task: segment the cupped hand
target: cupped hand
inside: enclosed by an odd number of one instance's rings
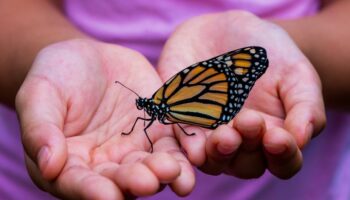
[[[161,84],[161,80],[156,72],[143,56],[131,50],[117,46],[82,39],[62,42],[54,44],[44,49],[39,53],[16,98],[16,106],[22,129],[22,141],[25,147],[27,167],[32,178],[39,187],[59,197],[73,199],[81,198],[98,199],[121,199],[125,197],[144,196],[153,194],[161,190],[166,183],[179,195],[186,195],[191,191],[194,185],[194,175],[190,164],[180,150],[177,142],[174,137],[170,126],[161,126],[156,123],[147,131],[154,145],[154,152],[150,154],[150,144],[145,135],[142,121],[137,124],[134,131],[128,136],[120,133],[129,131],[138,116],[143,117],[143,112],[136,109],[135,103],[136,95],[120,85],[116,85],[114,81],[119,81],[138,93],[142,96],[150,96]]]
[[[270,63],[266,72],[255,84],[242,109],[232,122],[227,125],[223,125],[213,131],[191,126],[186,127],[187,132],[196,132],[196,136],[188,137],[179,130],[177,134],[181,144],[186,151],[191,162],[207,173],[212,174],[224,173],[243,178],[252,178],[261,176],[267,168],[275,176],[282,178],[288,178],[294,175],[300,168],[302,164],[302,156],[301,149],[308,143],[310,139],[321,131],[325,124],[325,114],[321,91],[321,84],[318,76],[313,67],[285,31],[276,25],[261,19],[249,13],[242,11],[231,11],[223,13],[205,15],[194,18],[179,26],[167,42],[163,51],[159,64],[158,71],[164,81],[179,71],[188,66],[199,61],[205,60],[223,53],[247,46],[261,46],[266,49]]]

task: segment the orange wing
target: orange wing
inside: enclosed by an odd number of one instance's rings
[[[259,77],[265,72],[268,63],[265,50],[260,47],[248,47],[239,49],[193,65],[187,68],[175,75],[170,79],[159,89],[155,93],[152,97],[155,104],[165,103],[169,108],[169,112],[166,113],[166,119],[174,123],[183,123],[196,125],[207,128],[215,128],[220,124],[229,122],[241,108],[251,88]]]
[[[227,79],[227,75],[222,71],[221,73],[218,68],[211,68],[200,65],[195,65],[197,66],[187,68],[174,76],[161,87],[153,96],[154,103],[159,104],[162,102],[169,106],[170,110],[166,116],[167,120],[176,123],[184,123],[197,125],[208,128],[212,127],[220,118],[224,108],[228,101],[228,93],[229,83]]]

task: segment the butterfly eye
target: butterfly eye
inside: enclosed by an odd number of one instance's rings
[[[142,98],[138,98],[137,100],[136,98],[136,103],[135,103],[138,110],[142,110],[144,107],[144,102]]]

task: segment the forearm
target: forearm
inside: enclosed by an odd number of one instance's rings
[[[336,1],[328,1],[327,3],[317,15],[296,20],[282,21],[277,21],[276,23],[282,26],[291,36],[314,65],[320,76],[322,81],[325,99],[327,104],[350,108],[350,94],[350,31],[349,23],[350,17],[350,1],[346,0],[338,0]]]
[[[0,50],[1,54],[0,61],[0,101],[9,105],[14,105],[15,96],[27,73],[30,68],[35,57],[39,50],[52,43],[73,38],[86,37],[69,23],[61,12],[55,1],[49,0],[3,0],[0,4],[0,25],[2,29],[0,32]]]

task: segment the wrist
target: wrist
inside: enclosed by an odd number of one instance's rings
[[[2,52],[2,56],[0,58],[0,101],[9,105],[13,105],[16,93],[22,83],[34,60],[38,52],[43,48],[53,43],[74,38],[87,37],[80,32],[62,15],[62,11],[51,1],[43,1],[29,0],[25,2],[21,1],[8,1],[3,9],[0,9],[1,13],[0,23],[3,27],[7,27],[0,34],[0,52]]]
[[[82,38],[87,38],[86,36],[78,34],[73,33],[69,36],[66,32],[64,35],[56,32],[56,35],[49,35],[47,38],[45,35],[41,34],[36,35],[38,41],[30,41],[30,37],[28,36],[28,41],[24,41],[20,45],[16,46],[8,62],[9,68],[2,70],[3,75],[0,87],[2,91],[8,91],[5,93],[0,92],[0,98],[2,102],[10,106],[14,106],[15,97],[27,74],[31,68],[36,57],[39,52],[46,47],[52,44],[68,40]],[[23,40],[26,40],[27,38],[23,38]]]
[[[312,49],[310,42],[307,37],[308,37],[308,34],[304,32],[307,30],[307,24],[306,19],[298,19],[296,20],[273,20],[272,22],[276,24],[286,31],[291,38],[292,38],[294,42],[298,47],[304,54],[306,57],[310,59],[312,57],[311,53],[312,53],[311,49]]]

